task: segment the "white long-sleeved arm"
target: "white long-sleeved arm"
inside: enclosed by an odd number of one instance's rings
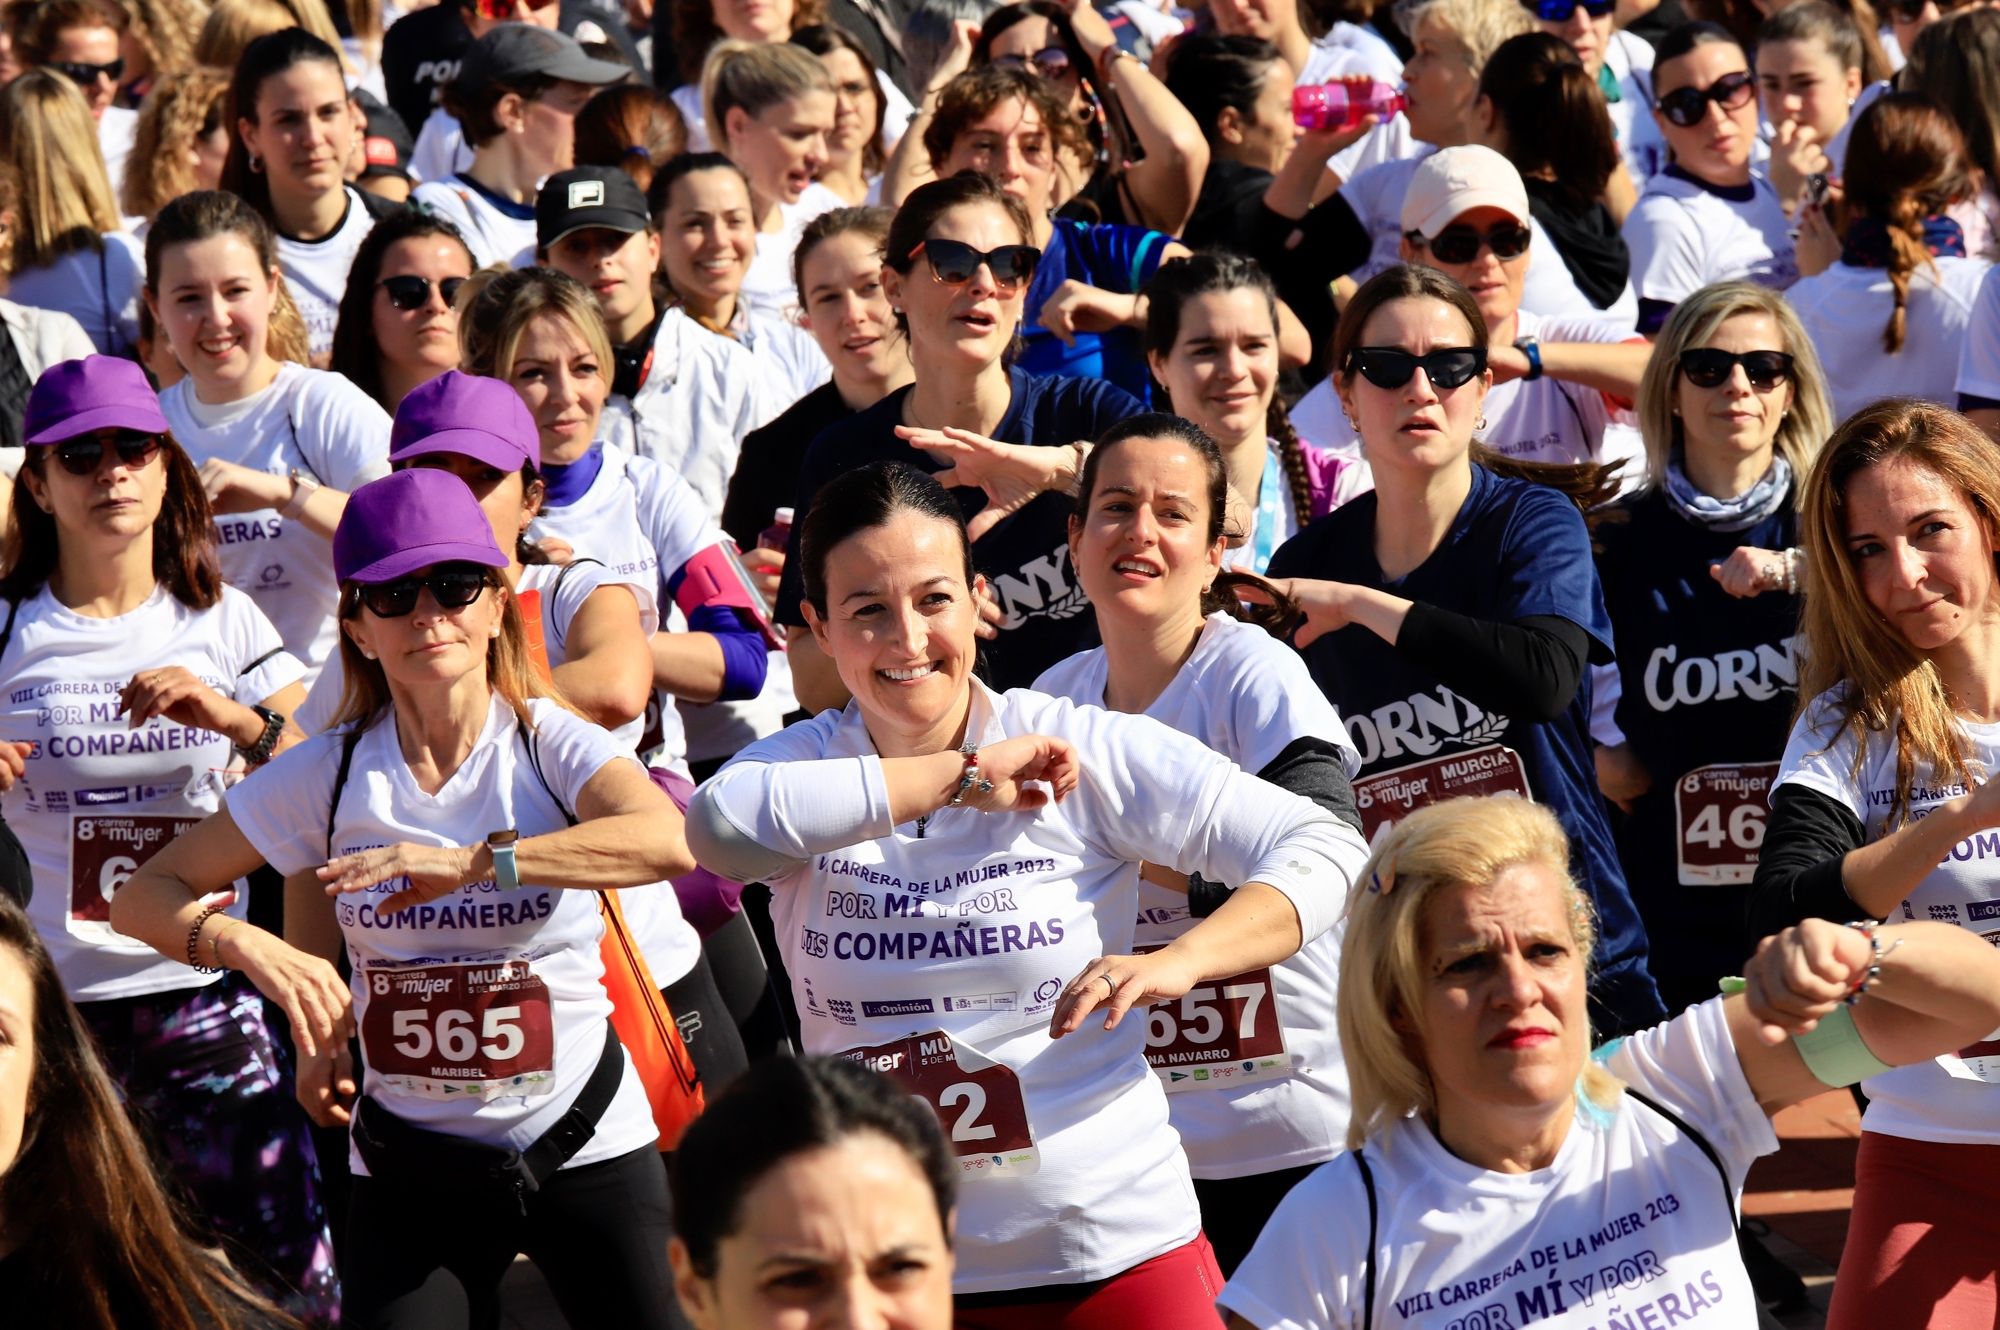
[[[873,755],[802,760],[760,760],[748,753],[699,787],[687,812],[687,839],[698,863],[719,875],[737,881],[766,881],[818,854],[884,837],[893,833],[888,790],[880,758]]]

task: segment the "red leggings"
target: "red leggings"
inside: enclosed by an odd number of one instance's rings
[[[1993,1330],[2000,1301],[1995,1271],[2000,1253],[2000,1145],[1943,1144],[1864,1131],[1857,1156],[1855,1197],[1826,1330]]]
[[[965,1305],[982,1301],[985,1294],[959,1300],[954,1313],[954,1330],[1175,1330],[1220,1330],[1221,1318],[1213,1302],[1225,1282],[1206,1236],[1198,1234],[1192,1242],[1142,1263],[1108,1279],[1089,1284],[1051,1286],[1047,1299],[996,1306]]]

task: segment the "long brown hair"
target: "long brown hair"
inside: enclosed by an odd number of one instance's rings
[[[1850,228],[1860,218],[1871,218],[1886,225],[1889,247],[1888,275],[1894,294],[1894,307],[1883,333],[1883,347],[1890,355],[1900,351],[1905,340],[1909,284],[1918,267],[1936,268],[1924,241],[1924,220],[1978,191],[1960,131],[1946,112],[1925,97],[1912,93],[1888,93],[1874,100],[1855,121],[1849,140],[1842,212]]]
[[[1366,323],[1378,309],[1401,299],[1434,299],[1454,309],[1467,323],[1472,347],[1487,349],[1491,335],[1473,297],[1461,284],[1442,272],[1424,265],[1403,263],[1392,266],[1364,283],[1347,305],[1335,329],[1332,350],[1333,375],[1344,385],[1351,384],[1356,372],[1350,365],[1350,353],[1359,346]],[[1618,495],[1621,464],[1536,462],[1510,458],[1475,439],[1469,450],[1469,461],[1503,477],[1547,485],[1568,497],[1591,523],[1602,518],[1604,507]]]
[[[174,199],[161,209],[146,237],[146,291],[157,296],[164,254],[170,248],[233,233],[252,249],[262,270],[272,276],[277,288],[267,330],[266,354],[273,359],[310,365],[307,331],[279,268],[274,232],[264,218],[240,197],[225,190],[195,191]]]
[[[166,1195],[86,1024],[66,994],[53,961],[23,909],[0,893],[0,950],[19,960],[33,988],[34,1064],[22,1141],[13,1167],[0,1176],[0,1221],[55,1313],[54,1324],[78,1330],[208,1330],[296,1324],[248,1289],[223,1258],[188,1241],[191,1224]]]
[[[1478,92],[1489,100],[1505,138],[1504,154],[1524,177],[1545,178],[1568,208],[1580,212],[1600,201],[1621,158],[1603,93],[1567,41],[1547,33],[1531,32],[1509,38],[1496,49],[1481,71]]]
[[[1801,542],[1806,552],[1806,591],[1802,622],[1807,646],[1798,690],[1801,713],[1828,692],[1839,721],[1835,736],[1852,730],[1856,741],[1854,776],[1859,780],[1871,735],[1883,735],[1896,745],[1896,774],[1888,822],[1893,828],[1908,814],[1907,793],[1922,763],[1932,782],[1973,784],[1972,755],[1958,716],[1958,705],[1929,657],[1908,646],[1870,607],[1847,544],[1843,509],[1848,486],[1862,471],[1901,460],[1929,470],[1962,496],[1990,539],[2000,528],[2000,458],[1986,435],[1955,412],[1927,401],[1892,398],[1868,406],[1840,425],[1806,481],[1800,515]]]
[[[153,526],[152,572],[178,601],[196,610],[208,610],[220,600],[223,586],[211,509],[198,469],[170,433],[161,438],[160,461],[166,472],[162,506]],[[15,603],[39,593],[59,564],[60,534],[53,517],[34,501],[27,477],[44,477],[52,447],[27,447],[26,458],[14,482],[12,503],[14,519],[0,564],[0,597]]]
[[[574,119],[574,161],[577,166],[616,167],[626,172],[644,193],[661,167],[684,152],[687,138],[686,125],[678,106],[665,94],[645,84],[629,83],[608,86],[594,93]]]
[[[336,79],[344,75],[339,51],[301,27],[290,27],[256,38],[244,49],[232,71],[228,109],[229,145],[218,186],[244,199],[268,222],[275,222],[268,176],[263,165],[254,161],[238,127],[242,122],[258,123],[258,101],[265,82],[301,64],[324,63],[331,66]]]

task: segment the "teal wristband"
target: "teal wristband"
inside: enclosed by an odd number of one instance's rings
[[[515,829],[490,833],[486,841],[493,862],[495,882],[501,891],[508,892],[518,890],[520,884],[516,862],[516,843],[520,837]]]
[[[1870,1051],[1855,1025],[1850,1005],[1841,1005],[1820,1019],[1812,1031],[1793,1036],[1792,1040],[1812,1075],[1827,1086],[1837,1088],[1855,1084],[1893,1069]]]

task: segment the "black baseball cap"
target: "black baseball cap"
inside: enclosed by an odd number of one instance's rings
[[[644,196],[629,174],[615,167],[590,166],[574,168],[549,177],[540,189],[536,203],[537,244],[546,250],[574,231],[590,228],[602,228],[629,235],[646,229],[651,224]]]
[[[623,81],[634,72],[626,65],[591,58],[572,36],[532,25],[512,22],[499,25],[478,39],[465,53],[455,82],[468,90],[533,75],[592,85],[608,85]]]
[[[364,140],[365,165],[361,173],[362,178],[389,175],[410,179],[409,166],[414,148],[414,142],[407,127],[398,114],[364,89],[356,89],[353,96],[367,118]]]

